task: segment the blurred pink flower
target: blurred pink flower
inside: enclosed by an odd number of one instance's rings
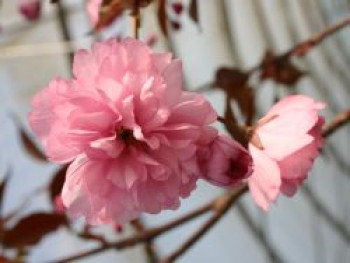
[[[223,187],[232,187],[242,182],[250,176],[252,172],[252,159],[248,151],[237,142],[227,136],[220,134],[216,138],[209,146],[204,147],[201,151],[201,160],[200,160],[203,178],[215,185]]]
[[[289,196],[293,196],[306,178],[315,158],[319,155],[319,148],[323,145],[322,128],[324,121],[323,117],[318,115],[318,111],[325,107],[324,103],[315,102],[312,98],[302,95],[295,95],[286,97],[273,106],[267,114],[261,119],[258,122],[249,145],[249,149],[252,155],[254,164],[254,171],[252,175],[248,180],[250,190],[254,200],[263,210],[268,211],[269,203],[275,201],[280,193]]]
[[[18,8],[20,13],[29,21],[35,21],[40,18],[41,12],[41,0],[18,0]]]
[[[98,23],[99,17],[100,8],[102,4],[103,0],[88,0],[86,4],[86,9],[90,20],[93,25],[95,25]]]
[[[155,53],[146,45],[136,40],[128,38],[121,41],[113,40],[94,44],[91,50],[80,50],[75,54],[73,69],[74,78],[69,81],[58,78],[54,80],[34,97],[32,102],[33,110],[30,114],[29,119],[32,128],[42,141],[48,158],[54,162],[65,163],[73,161],[69,166],[62,194],[63,203],[71,217],[84,216],[89,224],[113,223],[122,224],[138,217],[141,212],[157,213],[165,209],[177,209],[180,203],[180,199],[188,196],[195,187],[197,179],[202,176],[197,159],[198,149],[210,144],[217,135],[217,131],[208,125],[216,120],[217,116],[210,104],[199,94],[182,91],[182,68],[180,60],[173,60],[170,53]]]

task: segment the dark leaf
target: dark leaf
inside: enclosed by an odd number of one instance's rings
[[[248,136],[244,129],[241,128],[238,124],[231,107],[231,102],[229,97],[226,97],[226,101],[224,119],[225,119],[224,124],[227,130],[230,134],[230,135],[244,146],[248,146]]]
[[[289,54],[282,56],[274,56],[273,52],[267,51],[264,57],[263,61],[261,65],[262,70],[261,71],[261,79],[264,80],[268,79],[272,79],[278,83],[284,84],[290,86],[296,84],[300,78],[305,74],[300,70],[291,62],[291,58]]]
[[[248,86],[249,74],[233,68],[220,68],[216,74],[216,79],[215,84],[226,92],[227,96],[231,99],[236,101],[242,113],[246,118],[246,124],[250,125],[253,119],[255,112],[254,96],[254,92],[252,88]]]
[[[167,22],[168,20],[166,9],[166,0],[159,0],[158,9],[157,13],[158,21],[160,28],[162,32],[165,36],[168,36]]]
[[[125,10],[131,10],[133,9],[135,4],[136,4],[136,0],[103,0],[99,12],[99,18],[98,22],[95,26],[95,30],[99,30],[109,25],[115,21]],[[153,1],[154,0],[138,0],[137,4],[138,4],[139,9],[141,7],[145,7]]]
[[[123,0],[103,0],[101,7],[99,11],[99,18],[97,24],[96,24],[94,29],[99,30],[111,24],[116,19],[121,15],[125,8],[125,5]]]
[[[25,131],[21,128],[20,129],[20,134],[22,142],[27,152],[33,157],[41,161],[47,161],[46,157],[45,156],[42,152],[35,144]]]
[[[10,248],[14,248],[15,247],[20,248],[35,245],[46,235],[57,230],[59,227],[67,224],[67,220],[65,215],[58,214],[40,213],[36,213],[38,214],[33,214],[21,219],[11,230],[5,230],[2,242],[3,246]]]
[[[171,21],[170,24],[172,28],[176,31],[180,30],[181,26],[181,24],[179,22],[175,21]]]
[[[171,4],[172,8],[177,15],[180,15],[183,11],[183,4],[180,2],[175,2]]]
[[[199,19],[198,6],[197,0],[191,0],[189,8],[189,13],[192,20],[197,24],[199,23]]]
[[[11,263],[12,262],[13,263],[14,261],[7,258],[3,255],[0,255],[0,263]]]
[[[50,196],[50,198],[53,204],[54,204],[55,200],[56,197],[61,194],[61,193],[65,179],[66,174],[68,166],[66,165],[65,165],[58,170],[53,177],[51,182],[49,186]]]
[[[0,215],[2,215],[2,211],[3,201],[4,194],[8,180],[9,176],[10,176],[11,170],[8,170],[7,173],[4,178],[0,184]]]

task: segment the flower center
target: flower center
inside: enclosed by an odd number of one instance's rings
[[[118,138],[127,144],[132,144],[138,141],[136,139],[133,135],[133,134],[132,130],[122,127],[116,131],[116,134]]]

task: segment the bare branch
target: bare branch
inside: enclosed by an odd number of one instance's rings
[[[168,257],[161,262],[165,263],[169,263],[173,262],[182,255],[186,252],[205,234],[223,217],[232,205],[241,195],[247,191],[247,186],[243,184],[240,188],[233,192],[229,192],[220,199],[216,200],[215,205],[214,214],[186,241],[179,247],[179,249],[174,252]]]
[[[328,125],[324,128],[323,132],[323,136],[326,137],[327,137],[331,135],[337,130],[346,124],[350,121],[350,109],[348,109],[348,110],[338,113]]]

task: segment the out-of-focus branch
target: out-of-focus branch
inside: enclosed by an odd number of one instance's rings
[[[220,203],[225,203],[228,195],[233,195],[229,192],[220,196],[208,203],[170,222],[158,227],[151,228],[142,233],[139,233],[131,237],[115,242],[111,242],[107,244],[83,253],[68,257],[64,259],[53,261],[52,262],[60,263],[67,262],[84,258],[104,251],[113,248],[118,250],[134,246],[138,244],[152,240],[161,235],[181,225],[202,215],[208,212],[217,210]]]
[[[242,194],[246,192],[247,186],[245,185],[240,187],[240,188],[233,192],[229,192],[221,198],[216,201],[214,205],[214,212],[212,216],[187,240],[175,251],[172,254],[162,261],[162,263],[169,263],[173,262],[181,256],[186,252],[205,234],[223,217],[232,205]]]
[[[67,17],[66,12],[63,5],[61,1],[58,1],[57,4],[57,11],[58,19],[62,35],[63,39],[66,43],[67,40],[68,42],[71,40],[71,36],[69,30],[69,26],[67,22]],[[72,65],[73,61],[74,53],[70,52],[69,54],[68,52],[69,65]]]
[[[328,125],[324,128],[323,132],[323,136],[326,137],[327,137],[331,135],[337,130],[346,124],[350,121],[350,109],[348,109],[348,110],[338,113]]]
[[[350,24],[350,17],[348,17],[326,28],[322,31],[312,36],[308,39],[294,46],[290,49],[284,53],[278,56],[274,57],[275,58],[270,61],[271,64],[275,63],[280,60],[283,60],[289,57],[294,55],[300,57],[304,56],[311,50],[316,46],[322,42],[328,37],[332,36],[335,33],[339,31]],[[253,73],[258,70],[267,65],[265,63],[261,63],[256,66],[251,69],[250,69],[248,73]]]
[[[147,255],[148,260],[148,263],[155,263],[159,262],[159,257],[155,246],[151,239],[148,242],[147,240],[144,246],[146,255]],[[142,219],[140,218],[131,222],[132,226],[140,233],[143,233],[148,230],[147,229],[142,221]]]

